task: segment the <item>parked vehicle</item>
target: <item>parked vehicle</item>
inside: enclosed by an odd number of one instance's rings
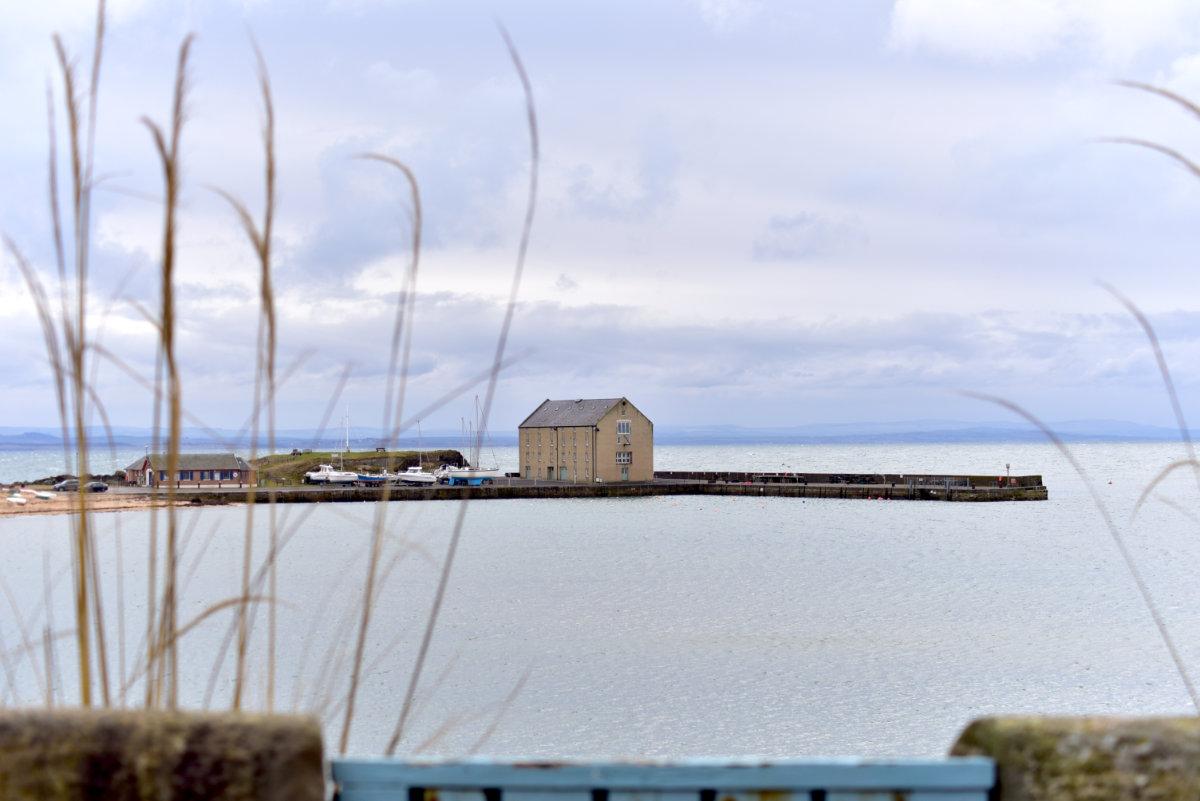
[[[92,493],[107,492],[109,488],[108,484],[101,481],[90,481],[84,487],[84,491]]]
[[[60,492],[74,492],[79,490],[79,481],[76,479],[66,479],[53,485],[53,490]]]

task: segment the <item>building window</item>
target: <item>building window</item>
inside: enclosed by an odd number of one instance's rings
[[[628,465],[632,463],[632,451],[620,451],[616,453],[616,463],[622,465]],[[627,470],[623,472],[627,472]]]
[[[631,420],[617,420],[617,433],[621,435],[629,435],[631,432]]]
[[[209,481],[214,479],[214,471],[208,470],[210,471],[200,471],[200,480],[204,481],[208,480]]]
[[[180,470],[179,473],[179,480],[184,481],[189,481],[193,480],[193,471],[184,471]]]

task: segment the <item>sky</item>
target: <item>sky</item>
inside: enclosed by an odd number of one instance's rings
[[[419,180],[424,215],[409,408],[411,412],[489,367],[515,266],[531,163],[522,91],[495,24],[503,21],[520,51],[533,85],[541,143],[539,197],[523,281],[491,427],[511,429],[544,398],[627,396],[660,426],[730,424],[750,427],[915,419],[1007,420],[1006,413],[960,392],[1003,395],[1048,420],[1117,419],[1163,425],[1173,418],[1151,351],[1136,323],[1097,282],[1110,282],[1135,301],[1155,325],[1190,419],[1200,421],[1200,181],[1162,155],[1105,139],[1139,137],[1195,154],[1200,120],[1161,98],[1116,85],[1118,79],[1144,81],[1200,99],[1200,6],[1181,0],[853,0],[580,0],[566,4],[525,0],[110,0],[97,129],[89,335],[145,378],[153,377],[159,280],[163,188],[144,117],[167,119],[179,42],[194,32],[182,160],[176,318],[185,407],[212,427],[239,427],[253,406],[258,274],[253,253],[218,188],[262,209],[262,121],[251,36],[261,45],[276,101],[279,208],[274,248],[281,365],[294,368],[279,393],[280,428],[315,428],[346,369],[350,371],[341,402],[356,427],[380,421],[394,307],[411,240],[406,190],[393,171],[355,156],[378,151],[409,164]],[[61,140],[62,92],[50,36],[57,31],[86,74],[95,8],[90,0],[50,0],[0,6],[0,225],[56,292],[47,185],[47,86],[55,95]],[[11,253],[0,254],[0,322],[6,362],[0,373],[0,420],[10,426],[55,424],[52,381],[33,304]],[[113,424],[149,425],[150,393],[107,359],[97,359],[94,384]],[[456,397],[422,421],[428,429],[457,429],[483,386]]]

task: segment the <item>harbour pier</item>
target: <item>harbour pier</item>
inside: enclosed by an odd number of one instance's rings
[[[842,499],[978,502],[1047,500],[1048,491],[1039,475],[1005,477],[961,475],[862,474],[691,471],[659,471],[651,481],[608,482],[588,484],[510,477],[495,479],[491,484],[475,487],[428,486],[412,487],[296,486],[251,489],[180,488],[175,491],[178,499],[198,505],[240,503],[244,501],[290,503],[378,501],[386,495],[390,500],[525,499],[640,497],[670,495],[737,496]]]

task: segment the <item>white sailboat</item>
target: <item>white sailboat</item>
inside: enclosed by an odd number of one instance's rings
[[[421,434],[420,419],[417,423],[418,431],[418,455],[419,462],[417,466],[411,466],[401,473],[394,477],[398,483],[413,486],[428,486],[437,483],[438,477],[432,472],[424,471],[421,444]]]
[[[465,484],[476,485],[493,483],[494,479],[503,477],[504,473],[499,467],[494,453],[489,446],[491,466],[481,466],[482,444],[486,434],[477,396],[475,402],[479,430],[476,436],[473,431],[475,426],[465,427],[469,438],[467,463],[461,467],[441,466],[434,474],[440,482],[460,485]]]

